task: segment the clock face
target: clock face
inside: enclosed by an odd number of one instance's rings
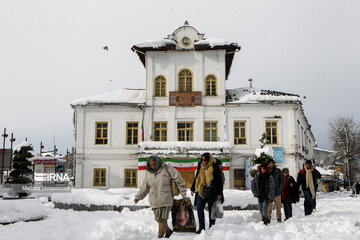
[[[189,38],[187,37],[183,37],[181,41],[181,43],[184,47],[188,47],[189,46],[191,42]]]

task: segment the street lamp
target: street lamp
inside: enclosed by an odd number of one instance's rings
[[[6,128],[4,128],[4,134],[2,134],[3,140],[3,145],[2,160],[1,175],[1,184],[3,184],[3,180],[4,168],[5,150],[5,140],[8,136],[8,134],[6,134]]]
[[[10,171],[12,168],[12,162],[13,156],[12,152],[13,148],[13,142],[16,141],[16,138],[13,137],[13,133],[11,133],[11,137],[10,140],[11,144],[10,157]]]

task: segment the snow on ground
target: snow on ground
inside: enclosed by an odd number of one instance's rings
[[[170,239],[220,239],[224,240],[231,239],[275,239],[279,240],[286,239],[312,240],[327,239],[342,239],[351,240],[360,239],[360,197],[356,198],[349,197],[349,192],[337,192],[325,194],[318,194],[317,209],[313,215],[305,217],[303,213],[303,201],[293,206],[293,218],[283,223],[277,223],[273,212],[273,222],[268,226],[264,226],[261,221],[259,212],[255,210],[237,211],[225,211],[224,218],[217,221],[215,226],[199,235],[191,233],[174,233]],[[51,203],[45,203],[47,215],[46,220],[34,222],[21,222],[4,226],[0,225],[0,239],[34,239],[38,240],[43,239],[85,239],[107,239],[157,239],[157,226],[150,208],[132,212],[126,209],[122,212],[102,211],[92,212],[54,209]],[[7,200],[0,200],[1,205]],[[20,202],[29,200],[16,200]]]
[[[13,223],[13,222],[37,220],[42,219],[46,217],[46,210],[39,200],[35,199],[29,199],[25,200],[0,200],[0,224]],[[0,238],[1,240],[1,235]]]
[[[81,204],[89,206],[92,205],[103,205],[126,206],[130,206],[135,205],[134,201],[135,195],[139,190],[136,188],[114,188],[109,190],[89,189],[72,189],[72,191],[68,193],[54,193],[51,198],[53,202],[57,202],[69,204]],[[239,206],[244,208],[250,204],[257,204],[257,200],[253,196],[252,191],[241,191],[237,190],[225,189],[224,194],[226,201],[223,205],[230,206]],[[142,200],[136,205],[141,206],[149,206],[148,197]],[[194,198],[195,197],[191,196],[189,189],[187,195],[191,200],[194,204]],[[176,198],[181,198],[181,196],[177,196]]]

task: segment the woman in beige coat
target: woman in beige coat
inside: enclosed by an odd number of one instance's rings
[[[159,157],[155,155],[149,157],[147,164],[147,169],[144,181],[140,188],[140,191],[136,195],[134,201],[136,203],[140,200],[144,199],[149,192],[149,202],[159,226],[158,233],[158,237],[161,238],[165,236],[167,239],[172,234],[172,230],[168,227],[167,222],[168,216],[171,209],[173,205],[173,201],[174,197],[171,190],[171,179],[174,179],[180,191],[181,196],[184,198],[186,197],[186,190],[185,183],[180,174],[176,169],[168,165],[163,163]]]

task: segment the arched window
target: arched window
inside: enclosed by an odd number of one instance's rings
[[[193,75],[191,71],[192,70],[187,69],[183,69],[179,71],[178,76],[178,82],[179,92],[192,92],[192,85]]]
[[[156,77],[154,81],[154,93],[155,97],[165,97],[166,95],[166,78],[162,75],[160,75]]]
[[[205,95],[208,96],[217,96],[217,79],[215,75],[211,74],[209,74],[205,79],[205,88],[206,90]]]

